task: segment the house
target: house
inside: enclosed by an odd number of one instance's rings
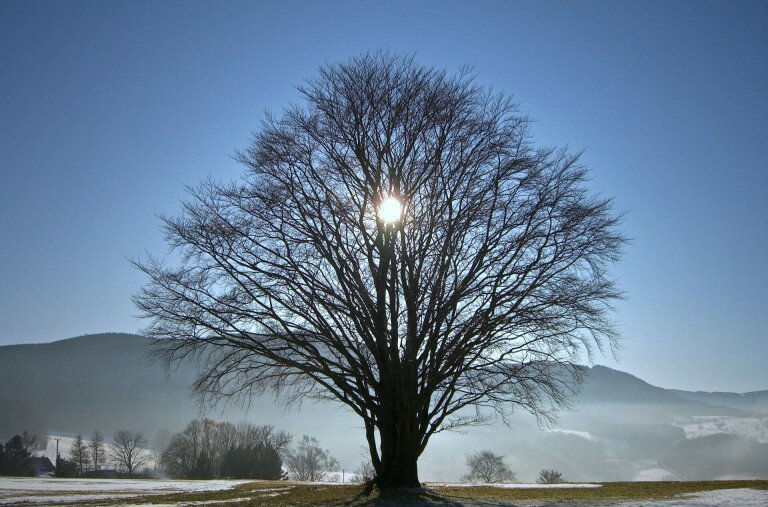
[[[40,476],[51,476],[55,473],[55,468],[49,458],[42,456],[44,457],[30,457],[26,459],[24,467],[28,471],[27,475],[39,477]]]

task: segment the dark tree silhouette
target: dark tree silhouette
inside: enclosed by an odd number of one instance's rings
[[[561,473],[555,470],[543,469],[537,479],[537,483],[544,484],[556,484],[565,482],[562,477]]]
[[[503,460],[503,456],[497,455],[490,451],[483,451],[467,456],[466,462],[470,472],[464,477],[467,481],[475,483],[480,482],[484,483],[513,482],[517,481],[516,475]]]
[[[149,443],[142,433],[123,429],[116,431],[114,438],[114,443],[111,449],[111,453],[113,461],[119,470],[127,472],[128,478],[133,477],[134,473],[139,471],[149,463],[150,456],[148,449]]]
[[[47,436],[41,436],[36,433],[29,431],[25,429],[21,435],[22,443],[23,447],[26,452],[30,453],[34,451],[43,450],[47,447]]]
[[[281,479],[282,456],[287,452],[292,436],[269,425],[259,426],[245,422],[234,425],[230,423],[204,419],[190,422],[183,431],[172,436],[168,445],[161,454],[160,461],[165,473],[174,478],[205,479],[225,477],[232,478]]]
[[[337,460],[330,455],[329,451],[322,448],[314,437],[304,435],[301,441],[297,443],[296,448],[287,453],[285,463],[289,473],[289,477],[293,480],[302,481],[319,481],[326,480],[330,472],[338,469],[339,465]]]
[[[95,430],[91,437],[89,445],[91,453],[90,461],[93,466],[94,475],[98,476],[102,467],[106,466],[107,455],[103,437],[99,430]]]
[[[22,436],[17,434],[4,443],[0,443],[0,476],[4,475],[11,476],[21,476],[30,475],[30,468],[28,464],[30,453],[25,447]]]
[[[549,418],[579,379],[575,359],[617,339],[607,315],[613,300],[621,296],[607,270],[619,257],[623,239],[609,201],[585,190],[586,170],[565,150],[535,148],[529,136],[529,121],[510,99],[477,86],[467,71],[454,76],[417,64],[412,58],[376,53],[321,67],[319,76],[299,88],[305,102],[263,122],[248,148],[237,157],[248,170],[243,180],[230,184],[208,181],[193,189],[180,217],[163,219],[167,241],[180,255],[178,264],[150,257],[137,265],[150,279],[134,301],[151,323],[146,332],[159,340],[159,353],[168,363],[195,355],[206,365],[195,387],[203,396],[247,395],[269,389],[296,397],[315,395],[343,402],[362,418],[379,487],[418,486],[417,461],[435,432],[487,420],[494,410],[504,415],[516,407]]]
[[[78,433],[74,440],[72,442],[70,449],[70,454],[72,461],[76,463],[77,467],[77,475],[81,476],[88,471],[88,467],[90,464],[90,459],[91,457],[87,441],[83,441],[82,434]]]

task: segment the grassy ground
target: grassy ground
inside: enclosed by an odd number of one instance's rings
[[[144,496],[131,499],[130,504],[175,504],[182,505],[195,502],[227,506],[306,506],[310,505],[356,507],[384,505],[421,505],[438,504],[460,506],[514,505],[558,503],[592,505],[628,501],[661,500],[673,498],[677,495],[722,489],[746,488],[768,490],[768,481],[708,481],[704,482],[633,482],[605,483],[599,488],[527,489],[506,489],[482,486],[472,487],[434,487],[421,494],[394,494],[380,495],[375,492],[368,496],[363,495],[363,488],[358,486],[327,486],[285,482],[259,482],[244,484],[230,490],[189,494],[182,493]],[[126,505],[126,499],[109,502],[93,502],[100,504]]]

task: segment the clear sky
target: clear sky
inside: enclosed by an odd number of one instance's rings
[[[341,2],[5,2],[0,7],[0,344],[52,341],[86,333],[140,329],[130,298],[143,280],[125,259],[165,251],[155,214],[176,212],[185,186],[207,177],[234,178],[241,172],[230,156],[244,146],[266,108],[277,112],[299,97],[294,88],[326,61],[336,61],[373,48],[415,53],[420,62],[454,70],[467,63],[474,66],[479,82],[513,94],[523,109],[539,120],[533,131],[538,143],[584,150],[583,162],[591,168],[593,189],[614,197],[617,209],[628,212],[624,230],[633,240],[616,272],[628,296],[615,315],[626,341],[618,363],[598,356],[597,362],[615,366],[663,387],[739,391],[768,389],[768,148],[768,2],[511,2],[469,1]]]

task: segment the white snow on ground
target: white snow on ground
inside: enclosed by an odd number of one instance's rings
[[[549,484],[527,483],[479,483],[475,484],[461,483],[434,483],[430,482],[425,484],[426,487],[454,487],[458,488],[465,487],[476,487],[480,486],[489,487],[487,486],[505,489],[552,489],[575,488],[600,488],[601,484],[579,483],[567,483]]]
[[[209,480],[203,481],[182,481],[81,479],[0,478],[0,505],[9,506],[20,503],[47,505],[73,504],[79,501],[121,499],[121,504],[136,507],[150,507],[131,503],[129,498],[150,494],[213,491],[227,489],[248,481]],[[729,489],[683,495],[671,500],[648,502],[628,502],[616,504],[625,507],[755,507],[768,505],[768,490]],[[182,505],[206,506],[225,505],[232,502],[254,501],[262,498],[286,494],[292,486],[287,484],[283,487],[249,491],[247,497],[229,499],[187,502]],[[505,488],[595,488],[600,484],[489,484],[483,485]],[[429,483],[426,486],[467,487],[467,484]],[[177,507],[183,504],[153,504],[152,507]]]
[[[671,507],[675,506],[686,507],[756,507],[768,505],[768,491],[764,490],[744,489],[727,489],[682,495],[678,498],[671,500],[651,502],[635,502],[618,504],[624,507]]]
[[[0,492],[5,492],[10,490],[39,491],[89,491],[102,492],[107,491],[138,492],[184,492],[217,491],[231,488],[237,485],[254,481],[250,480],[167,480],[137,479],[65,479],[43,478],[18,478],[0,477]]]
[[[223,480],[189,481],[177,480],[171,481],[118,479],[63,479],[41,478],[0,478],[0,505],[9,505],[21,503],[34,503],[49,504],[72,503],[85,500],[125,499],[148,494],[166,494],[180,492],[197,492],[225,490],[249,481]],[[51,496],[52,493],[63,493],[58,495]]]
[[[23,503],[42,504],[69,504],[89,500],[111,500],[129,498],[137,496],[136,493],[120,493],[104,494],[82,495],[67,495],[69,494],[50,496],[38,496],[30,495],[25,492],[21,495],[18,491],[15,496],[4,497],[0,497],[0,505],[11,505]]]
[[[768,443],[768,417],[741,417],[715,416],[694,416],[690,417],[680,418],[673,424],[683,429],[687,439],[722,433],[754,438],[763,443]]]

